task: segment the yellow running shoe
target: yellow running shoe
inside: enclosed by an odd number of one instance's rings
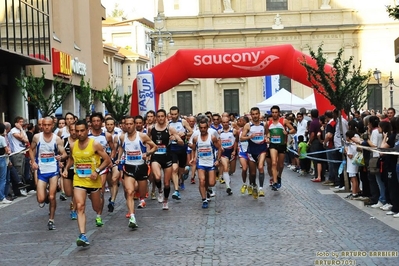
[[[254,186],[253,188],[252,195],[254,199],[257,199],[258,197],[258,190],[257,186]]]
[[[221,183],[219,184],[224,184],[225,182],[226,181],[222,178],[220,178],[219,182]]]
[[[252,195],[253,191],[253,187],[250,185],[247,187],[248,195]]]
[[[245,194],[245,193],[247,189],[247,185],[245,184],[243,184],[240,191],[241,191],[241,194]]]
[[[265,191],[264,193],[263,189],[259,189],[258,196],[261,197],[265,197]]]
[[[219,176],[216,176],[216,182],[220,180]]]

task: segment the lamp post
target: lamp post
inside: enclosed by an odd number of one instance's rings
[[[393,86],[398,87],[395,83],[394,85],[394,80],[392,76],[392,71],[390,72],[390,76],[388,80],[388,85],[384,87],[390,86],[390,107],[393,108]],[[382,85],[380,83],[381,75],[381,71],[380,71],[376,68],[374,72],[373,73],[374,78],[377,80],[378,84],[378,85],[382,87]]]
[[[165,21],[164,14],[160,12],[154,20],[154,31],[147,33],[151,41],[150,43],[152,50],[155,61],[158,57],[158,63],[162,63],[162,55],[168,55],[168,46],[174,46],[174,41],[172,37],[172,33],[168,31],[164,31],[165,25]],[[162,109],[164,109],[164,97],[161,93],[160,98],[161,103],[160,104]]]

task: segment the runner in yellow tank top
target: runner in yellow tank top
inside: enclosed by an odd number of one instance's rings
[[[71,147],[71,155],[68,160],[67,164],[62,174],[65,179],[68,174],[68,169],[74,164],[75,173],[73,182],[74,188],[74,197],[77,207],[78,225],[80,232],[77,242],[77,246],[87,246],[90,244],[85,234],[86,230],[86,224],[85,207],[87,195],[90,195],[93,210],[98,213],[102,207],[100,193],[102,185],[100,172],[106,168],[111,162],[110,158],[105,151],[99,142],[88,138],[88,126],[85,120],[81,120],[76,123],[75,129],[78,139]],[[103,226],[101,216],[97,215],[96,220],[96,226]],[[103,160],[101,164],[100,163],[101,158]]]
[[[270,108],[272,117],[268,124],[267,131],[267,135],[269,142],[269,150],[271,161],[271,170],[273,178],[272,190],[277,191],[281,186],[281,175],[283,170],[285,153],[287,147],[286,144],[287,134],[296,134],[296,131],[290,122],[286,119],[280,117],[280,110],[279,106],[273,106]]]

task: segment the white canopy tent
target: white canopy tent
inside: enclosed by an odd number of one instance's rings
[[[280,106],[280,110],[298,110],[301,108],[312,109],[312,103],[307,101],[306,101],[282,88],[272,96],[264,101],[263,102],[257,103],[257,107],[263,112],[270,111],[270,108],[274,105]]]
[[[313,92],[312,94],[305,98],[304,100],[309,102],[312,103],[312,109],[315,109],[316,107],[316,105],[315,96]]]

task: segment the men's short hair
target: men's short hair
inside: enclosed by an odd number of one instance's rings
[[[16,123],[20,121],[20,120],[24,120],[24,118],[20,116],[18,116],[14,119],[14,123]]]
[[[96,117],[100,118],[101,121],[104,121],[104,118],[101,112],[97,112],[93,113],[90,117],[90,121],[92,121],[92,118]]]
[[[172,106],[171,108],[170,106],[170,111],[177,111],[179,114],[179,108],[176,106]]]
[[[84,125],[86,129],[88,129],[88,125],[86,121],[87,120],[82,119],[80,120],[78,120],[75,125],[77,126],[82,125]]]

